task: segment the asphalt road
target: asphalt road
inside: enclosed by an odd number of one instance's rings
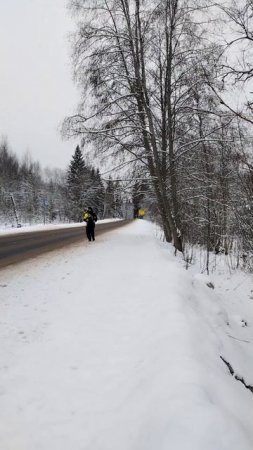
[[[6,267],[8,265],[17,263],[31,257],[34,257],[42,253],[59,248],[86,239],[86,235],[85,224],[80,224],[80,227],[71,227],[52,230],[44,230],[29,232],[21,232],[14,234],[0,236],[0,268]],[[113,222],[96,224],[96,236],[128,224],[131,220],[122,220]]]

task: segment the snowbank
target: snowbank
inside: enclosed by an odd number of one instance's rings
[[[252,340],[253,306],[250,279],[244,274],[207,276],[196,274],[196,266],[186,271],[179,257],[175,258],[171,247],[155,238],[153,226],[145,221],[137,221],[103,235],[95,243],[79,244],[0,271],[1,316],[0,335],[2,344],[0,373],[1,391],[0,416],[0,448],[6,450],[103,450],[253,450],[252,412],[253,402],[252,392],[233,376],[221,357],[231,364],[236,374],[241,375],[247,384],[253,384],[252,357]],[[206,286],[211,282],[215,288]]]
[[[23,225],[22,227],[18,228],[1,228],[0,226],[0,236],[5,235],[35,231],[52,230],[63,228],[67,228],[80,227],[84,226],[84,222],[80,222],[82,223],[56,224],[49,224],[27,225]],[[112,218],[110,219],[106,219],[98,220],[97,223],[107,223],[124,220],[122,219]]]

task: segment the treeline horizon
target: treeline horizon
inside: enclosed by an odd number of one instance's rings
[[[77,146],[66,169],[50,168],[42,169],[38,161],[33,161],[31,156],[27,154],[20,160],[10,146],[7,140],[3,139],[0,144],[0,224],[6,227],[14,227],[29,224],[60,222],[77,222],[82,220],[82,214],[85,208],[92,206],[100,219],[112,217],[118,217],[122,216],[121,194],[118,183],[113,181],[111,177],[106,180],[102,180],[99,170],[91,165],[85,163],[82,152],[79,146]]]

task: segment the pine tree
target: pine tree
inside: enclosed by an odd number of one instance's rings
[[[85,208],[85,180],[87,172],[85,164],[82,153],[78,144],[69,166],[67,174],[67,188],[69,216],[70,220],[79,221],[81,220],[82,213]]]

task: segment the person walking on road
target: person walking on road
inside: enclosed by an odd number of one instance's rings
[[[86,234],[89,241],[93,240],[94,242],[95,240],[95,223],[97,220],[97,216],[91,207],[88,207],[86,211],[85,211],[83,215],[83,219],[86,223]]]

